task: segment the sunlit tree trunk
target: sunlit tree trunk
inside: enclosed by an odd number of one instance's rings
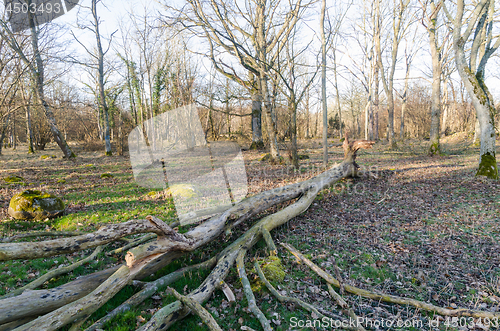
[[[484,78],[486,63],[500,45],[500,37],[493,37],[493,25],[495,21],[495,1],[489,0],[480,0],[464,23],[464,17],[465,5],[463,0],[458,0],[454,18],[443,4],[449,22],[453,25],[453,47],[455,55],[455,61],[458,72],[475,108],[480,130],[479,136],[480,140],[480,152],[479,165],[476,175],[490,178],[498,179],[498,168],[496,158],[496,145],[495,118],[496,110],[494,106],[493,98],[485,83]],[[470,37],[473,43],[466,55],[466,44]]]
[[[76,156],[74,154],[61,133],[58,128],[57,123],[51,108],[45,98],[44,87],[44,66],[38,45],[38,33],[32,13],[28,12],[31,35],[31,41],[34,58],[34,62],[28,60],[25,55],[13,40],[14,36],[13,35],[9,36],[11,45],[25,63],[29,66],[35,85],[34,89],[38,100],[41,104],[54,139],[62,151],[66,158],[71,158]],[[31,4],[31,0],[28,0],[28,4]]]
[[[441,58],[442,56],[441,51],[438,47],[437,32],[437,17],[440,9],[436,7],[433,0],[431,0],[430,5],[431,14],[429,18],[427,30],[429,35],[429,39],[432,62],[432,73],[433,77],[432,84],[431,109],[430,145],[429,152],[430,155],[435,155],[440,154],[440,132],[441,110],[441,81],[442,73]]]
[[[320,23],[321,43],[322,57],[321,80],[321,98],[322,102],[323,122],[323,167],[327,168],[328,162],[328,143],[327,139],[328,129],[327,106],[326,87],[326,40],[324,22],[325,24],[326,6],[326,0],[322,0]]]

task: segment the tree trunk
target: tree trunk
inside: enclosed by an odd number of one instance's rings
[[[374,130],[374,140],[377,141],[379,140],[379,102],[380,98],[379,93],[379,70],[378,65],[375,66],[374,81],[374,112],[373,117],[374,115],[373,123],[374,127],[373,132]]]
[[[111,148],[110,131],[109,116],[109,112],[106,100],[105,90],[104,83],[104,53],[102,48],[100,32],[99,31],[99,18],[97,14],[97,0],[92,0],[92,13],[94,20],[94,24],[95,34],[97,46],[98,73],[99,95],[99,106],[103,113],[104,127],[105,153],[106,156],[111,156],[112,154]]]
[[[252,97],[252,115],[251,119],[252,121],[251,125],[252,129],[252,143],[250,149],[257,149],[259,150],[264,148],[264,145],[262,135],[262,106],[261,97],[257,89],[252,91],[251,99]]]
[[[6,118],[0,134],[0,155],[2,155],[2,149],[4,145],[4,142],[9,124],[10,120],[11,113],[9,113]]]
[[[453,47],[455,55],[455,61],[459,75],[471,99],[473,105],[475,109],[480,131],[475,133],[480,139],[480,152],[479,165],[476,176],[483,176],[494,179],[498,179],[498,168],[496,158],[496,145],[495,118],[496,110],[494,106],[493,98],[484,81],[484,74],[487,61],[500,44],[500,39],[497,39],[493,46],[485,48],[484,45],[486,38],[492,38],[491,29],[486,30],[486,24],[484,24],[487,18],[493,20],[489,15],[492,9],[494,11],[495,2],[491,1],[482,2],[482,7],[478,7],[470,19],[469,25],[467,31],[471,31],[471,24],[477,24],[472,45],[471,55],[469,61],[467,61],[464,48],[467,41],[461,33],[461,25],[457,27],[457,25],[462,24],[464,3],[460,0],[458,3],[457,17],[454,21],[455,27],[453,31]],[[448,11],[446,16],[451,17]],[[476,57],[479,56],[479,62]]]
[[[26,105],[26,122],[27,132],[28,150],[28,154],[34,154],[33,140],[33,136],[31,123],[30,108],[30,104]]]
[[[292,101],[290,105],[289,103],[289,110],[290,108],[292,113],[291,128],[291,153],[292,163],[295,169],[299,169],[298,144],[297,146],[297,104],[293,102]]]
[[[326,0],[322,0],[320,23],[321,43],[322,57],[321,80],[321,97],[323,117],[323,167],[326,168],[328,164],[328,143],[327,139],[328,131],[327,105],[326,86],[326,41],[325,30],[324,23],[325,25],[326,7]]]
[[[439,139],[440,139],[441,91],[441,78],[442,74],[440,50],[438,48],[438,43],[436,34],[437,24],[437,17],[438,11],[435,7],[431,5],[431,10],[433,10],[433,14],[431,15],[428,29],[431,53],[432,61],[432,70],[433,78],[432,85],[431,108],[430,146],[429,151],[429,155],[437,155],[441,153]]]
[[[491,96],[480,75],[476,76],[472,73],[468,67],[463,49],[454,44],[455,52],[455,59],[460,76],[471,99],[477,115],[477,121],[479,124],[480,131],[478,135],[480,139],[480,156],[479,165],[476,176],[484,176],[489,178],[498,179],[498,168],[496,158],[496,135],[494,118],[496,111],[492,104]]]
[[[76,156],[72,151],[58,128],[56,121],[51,108],[45,99],[44,90],[44,66],[38,46],[38,32],[36,28],[33,16],[29,10],[28,13],[31,35],[31,41],[35,62],[36,63],[32,63],[25,58],[23,53],[22,57],[29,63],[35,85],[35,89],[37,97],[43,108],[51,131],[56,142],[61,149],[66,158],[72,158]],[[33,1],[28,0],[28,7]],[[18,53],[23,51],[18,50]]]
[[[444,88],[443,92],[442,105],[443,112],[441,130],[441,137],[442,137],[448,134],[449,128],[448,119],[450,110],[449,101],[448,80],[445,75],[445,77],[443,83],[443,88]]]

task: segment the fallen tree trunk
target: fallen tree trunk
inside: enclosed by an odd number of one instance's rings
[[[29,291],[18,296],[0,301],[0,305],[9,315],[0,324],[27,317],[42,315],[36,319],[17,328],[16,330],[54,330],[69,324],[79,325],[94,312],[126,285],[151,274],[184,254],[195,250],[210,242],[222,234],[225,230],[245,221],[275,205],[298,198],[294,203],[275,213],[264,217],[218,255],[216,265],[210,274],[200,286],[182,299],[186,302],[195,302],[202,303],[209,299],[213,292],[226,277],[241,252],[249,249],[262,238],[266,239],[271,253],[276,249],[269,234],[272,230],[308,209],[318,193],[342,178],[356,175],[358,167],[355,161],[357,149],[370,147],[374,142],[362,141],[349,142],[346,136],[344,143],[345,156],[344,161],[319,175],[306,181],[263,192],[241,201],[221,214],[213,217],[195,227],[183,235],[176,233],[170,226],[159,219],[151,216],[144,220],[135,220],[120,224],[110,225],[100,229],[96,232],[79,236],[32,243],[8,243],[0,244],[0,260],[29,259],[67,253],[106,244],[130,234],[151,232],[157,234],[156,240],[131,249],[126,256],[126,264],[110,272],[105,270],[107,280],[97,283],[85,280],[83,286],[89,290],[83,295],[68,295],[61,293],[56,305],[46,308],[41,297],[31,297],[31,315],[16,313],[15,300],[29,295]],[[176,301],[159,310],[140,330],[165,330],[173,323],[189,314],[191,309],[180,302]]]

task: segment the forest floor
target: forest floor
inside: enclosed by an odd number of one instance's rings
[[[365,171],[361,178],[344,180],[321,192],[308,210],[271,233],[275,241],[291,244],[317,264],[335,276],[334,265],[338,265],[345,283],[363,288],[416,299],[444,307],[459,307],[496,311],[500,311],[500,181],[493,181],[474,177],[479,152],[465,135],[456,134],[442,140],[443,156],[427,157],[428,142],[412,140],[400,143],[398,151],[390,151],[385,143],[377,143],[373,149],[359,152],[358,162]],[[94,231],[102,224],[155,215],[167,221],[175,219],[173,200],[161,191],[142,188],[135,183],[128,157],[104,157],[101,152],[86,152],[74,146],[78,157],[73,161],[64,160],[54,144],[48,150],[34,155],[27,155],[22,147],[15,151],[7,149],[0,158],[0,178],[16,174],[26,180],[21,184],[0,183],[0,238],[27,231],[62,230]],[[320,141],[301,141],[301,153],[310,157],[302,160],[299,171],[293,171],[289,165],[271,165],[260,161],[263,152],[244,151],[250,196],[264,190],[309,178],[320,172],[322,152]],[[329,296],[324,282],[306,266],[298,263],[294,257],[278,244],[278,254],[287,273],[284,281],[276,285],[281,293],[300,298],[335,314],[342,315]],[[28,188],[48,191],[62,197],[67,205],[67,214],[55,219],[38,222],[12,221],[7,214],[8,203],[13,194]],[[345,298],[359,317],[375,320],[412,321],[414,327],[404,326],[379,329],[404,330],[431,330],[428,324],[435,316],[417,309],[382,303],[345,294]],[[68,264],[90,254],[91,250],[54,258],[0,263],[0,296],[25,284],[53,268]],[[247,307],[235,268],[226,280],[240,301],[236,304],[227,302],[219,289],[205,306],[225,330],[240,330],[243,325],[260,331],[260,326]],[[292,305],[282,305],[264,289],[256,292],[258,304],[277,330],[298,330],[299,321],[313,320],[311,315]],[[174,299],[162,291],[133,310],[117,317],[106,325],[105,330],[133,330],[157,310]],[[171,264],[149,278],[155,278],[189,264],[198,263],[215,254],[251,226],[250,221],[218,241]],[[43,288],[55,287],[79,276],[123,262],[123,254],[109,256],[102,253],[96,261],[84,265],[67,275],[54,278],[44,284]],[[92,316],[89,322],[97,320],[138,290],[128,285]],[[195,272],[171,285],[182,294],[198,287],[208,271]],[[206,330],[197,317],[191,316],[173,326],[172,330]],[[331,165],[342,160],[344,154],[337,138],[329,151]],[[264,257],[265,243],[259,243],[247,256]],[[435,330],[464,330],[473,328],[449,326],[444,319]],[[119,247],[118,243],[107,247],[107,251]],[[461,325],[471,325],[473,321],[466,319]],[[41,159],[42,154],[58,156]],[[491,330],[498,329],[492,321]]]

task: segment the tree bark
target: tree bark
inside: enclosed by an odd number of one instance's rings
[[[99,28],[99,18],[97,14],[97,0],[92,0],[91,6],[92,5],[91,9],[94,21],[94,30],[96,39],[97,49],[98,73],[99,97],[99,106],[101,109],[103,114],[104,126],[105,156],[112,156],[111,143],[110,132],[109,115],[109,111],[106,99],[104,81],[104,53],[102,48],[101,39]]]
[[[261,96],[257,88],[253,88],[251,97],[252,99],[252,115],[251,119],[252,121],[251,125],[252,129],[252,143],[250,149],[257,149],[259,150],[264,148],[264,144],[262,136],[262,105]],[[255,85],[256,83],[254,79],[251,79],[251,84]],[[255,75],[250,74],[252,78]]]
[[[30,67],[32,76],[35,83],[35,89],[37,97],[43,108],[51,131],[56,142],[61,149],[66,158],[72,158],[76,156],[72,151],[58,128],[54,115],[51,108],[45,99],[44,90],[44,66],[38,46],[38,32],[35,25],[33,16],[29,10],[28,13],[31,35],[31,42],[33,50],[34,59],[34,63],[26,59],[22,50],[16,47],[15,50],[25,63]],[[28,0],[28,5],[29,7],[33,0]]]
[[[437,155],[441,153],[439,140],[440,138],[441,104],[441,79],[442,75],[441,60],[441,53],[438,47],[438,43],[436,31],[437,29],[437,17],[439,10],[437,10],[433,0],[430,7],[432,13],[429,19],[429,26],[427,27],[429,38],[432,61],[432,73],[433,77],[432,84],[431,109],[430,145],[429,152],[430,155]]]
[[[456,14],[454,19],[444,4],[442,4],[449,21],[454,25],[453,34],[453,47],[455,55],[455,61],[459,74],[475,108],[480,130],[480,152],[479,165],[476,176],[483,176],[494,179],[498,179],[498,168],[496,158],[496,146],[495,117],[496,111],[492,96],[484,82],[484,72],[487,61],[500,45],[500,36],[492,46],[492,29],[488,29],[488,34],[482,30],[489,24],[493,24],[493,17],[489,16],[494,11],[495,1],[483,0],[479,2],[468,19],[467,27],[462,35],[462,28],[465,5],[463,0],[458,0]],[[475,30],[468,62],[465,51],[465,45],[474,30]],[[482,46],[488,40],[488,47]]]
[[[322,0],[320,23],[321,42],[322,58],[321,81],[321,98],[322,102],[323,124],[323,166],[325,169],[328,165],[328,122],[327,107],[326,84],[326,41],[325,30],[324,23],[325,25],[326,7],[326,0]]]

